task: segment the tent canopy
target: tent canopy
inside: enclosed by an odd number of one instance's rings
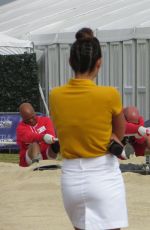
[[[16,0],[16,1],[0,7],[0,31],[12,36],[25,39],[25,38],[29,39],[38,45],[45,43],[64,42],[72,41],[74,33],[81,27],[91,27],[95,32],[100,34],[99,38],[102,41],[110,41],[127,40],[133,38],[150,38],[150,0],[88,0],[84,1],[78,0],[34,0],[30,1],[22,0]]]
[[[33,45],[31,41],[27,41],[14,38],[4,34],[0,33],[0,53],[1,55],[16,54],[21,54],[28,51],[31,48],[33,48]]]

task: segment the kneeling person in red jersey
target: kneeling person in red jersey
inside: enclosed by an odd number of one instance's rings
[[[138,109],[134,106],[129,106],[125,108],[124,109],[124,113],[126,121],[126,129],[125,134],[131,136],[129,139],[129,140],[133,147],[135,151],[135,155],[138,156],[144,156],[146,148],[150,148],[150,128],[148,128],[144,127],[144,119],[139,113]]]
[[[19,146],[20,150],[19,154],[20,160],[19,166],[26,167],[32,164],[32,163],[51,158],[56,158],[57,154],[59,151],[59,143],[56,141],[54,128],[52,122],[49,117],[43,116],[36,116],[34,109],[30,103],[22,103],[19,108],[19,111],[22,118],[22,120],[18,125],[16,132],[17,138],[17,142]]]
[[[133,106],[128,106],[123,109],[124,114],[126,122],[126,125],[125,136],[121,143],[114,134],[112,134],[111,141],[109,148],[109,151],[120,159],[124,160],[129,159],[131,154],[135,153],[136,156],[144,156],[146,149],[150,149],[150,128],[148,128],[144,127],[144,118],[140,115],[138,110],[137,107]]]

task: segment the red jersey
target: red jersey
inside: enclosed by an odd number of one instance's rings
[[[144,156],[146,147],[146,142],[145,137],[138,138],[134,137],[133,136],[132,145],[135,151],[136,156]],[[138,135],[138,130],[140,126],[144,126],[144,120],[142,116],[139,117],[139,121],[136,125],[136,123],[131,123],[126,121],[126,129],[125,134],[133,134],[137,133]]]
[[[137,124],[135,123],[131,123],[126,121],[126,127],[125,134],[136,134],[134,133],[138,134],[138,130],[140,126],[144,126],[144,120],[142,116],[141,117],[140,115],[139,120]],[[145,138],[143,137],[139,138],[135,138],[135,140],[137,143],[142,144],[144,141],[145,143]]]
[[[54,128],[52,122],[49,117],[36,116],[36,118],[37,122],[35,126],[31,126],[27,124],[22,121],[18,124],[16,131],[17,141],[18,146],[19,144],[20,151],[19,153],[20,161],[19,165],[24,167],[28,166],[25,159],[26,152],[29,144],[34,142],[38,142],[40,146],[41,152],[43,159],[47,159],[46,152],[47,149],[49,145],[44,142],[43,140],[43,136],[46,134],[50,134],[54,136],[55,138],[55,133]]]

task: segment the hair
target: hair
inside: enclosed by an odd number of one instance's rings
[[[92,72],[92,71],[94,68],[97,60],[101,58],[102,56],[101,47],[99,42],[97,38],[95,37],[94,36],[93,31],[89,28],[82,28],[76,33],[75,38],[76,36],[76,41],[72,44],[70,52],[70,64],[75,73],[79,73]]]

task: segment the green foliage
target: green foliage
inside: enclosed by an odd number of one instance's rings
[[[38,85],[37,68],[36,57],[35,53],[30,54],[24,53],[26,54],[16,55],[0,55],[0,89],[1,93],[0,100],[0,112],[14,112],[18,111],[18,109],[19,105],[23,102],[31,102],[36,111],[39,111],[40,103],[39,104],[40,97]]]

